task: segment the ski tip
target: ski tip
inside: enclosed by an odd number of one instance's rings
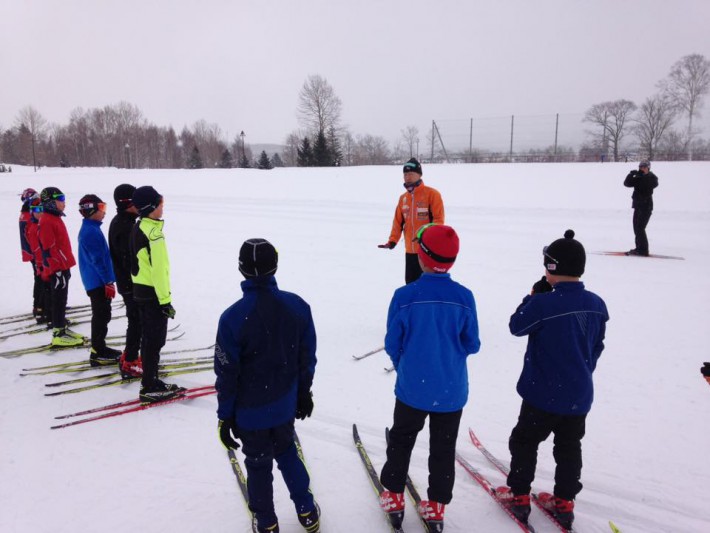
[[[610,528],[613,533],[621,533],[621,530],[615,525],[613,521],[610,520],[609,523]]]

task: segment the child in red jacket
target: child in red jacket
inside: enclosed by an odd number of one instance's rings
[[[83,345],[86,340],[83,336],[67,328],[65,316],[71,267],[76,265],[66,227],[61,219],[64,215],[65,203],[65,194],[56,187],[48,187],[43,189],[40,195],[43,207],[43,214],[39,223],[39,242],[43,251],[43,266],[41,275],[42,280],[49,283],[52,309],[51,314],[53,329],[52,347],[61,348]]]

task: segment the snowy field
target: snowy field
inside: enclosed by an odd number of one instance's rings
[[[698,372],[703,360],[710,359],[707,337],[710,325],[710,163],[653,163],[660,182],[648,231],[652,253],[685,257],[685,261],[595,255],[589,252],[633,248],[631,193],[621,182],[634,164],[424,165],[424,182],[442,191],[448,223],[458,229],[462,249],[451,276],[472,289],[477,300],[482,349],[469,359],[470,391],[458,441],[458,451],[497,485],[505,481],[467,440],[470,426],[493,453],[508,462],[507,440],[521,404],[515,389],[527,340],[509,335],[508,317],[543,272],[540,249],[572,227],[588,251],[585,285],[605,299],[610,313],[605,350],[595,372],[596,394],[584,441],[584,489],[577,498],[576,527],[581,533],[606,532],[611,518],[624,533],[710,532],[710,461],[710,389]],[[96,193],[110,204],[104,232],[113,213],[112,191],[117,184],[152,185],[165,197],[165,230],[172,269],[172,288],[182,339],[168,344],[169,350],[213,344],[219,314],[241,295],[236,256],[245,238],[265,237],[280,250],[278,285],[303,296],[312,306],[319,342],[312,418],[297,423],[326,533],[366,533],[389,531],[351,439],[351,426],[355,422],[378,471],[385,457],[384,428],[392,422],[394,376],[383,371],[390,364],[383,352],[357,363],[350,357],[382,345],[388,302],[404,277],[403,244],[390,252],[375,246],[387,240],[396,201],[402,191],[400,166],[327,169],[157,171],[102,169],[15,169],[0,177],[0,232],[3,244],[1,317],[31,310],[31,271],[20,259],[17,223],[22,188],[58,186],[67,194],[67,225],[75,251],[80,221],[77,202],[84,193]],[[138,397],[138,383],[46,398],[44,384],[76,375],[19,377],[22,368],[87,358],[88,352],[73,351],[0,359],[0,532],[246,532],[250,523],[216,430],[216,398],[211,396],[60,430],[50,430],[54,416]],[[458,465],[453,500],[446,512],[446,532],[515,532],[517,527]],[[279,474],[275,471],[276,505],[283,533],[302,532]],[[541,445],[535,490],[551,490],[554,470],[551,441]],[[423,432],[414,451],[410,475],[425,495],[428,434]],[[49,333],[0,340],[0,351],[49,341]],[[170,380],[186,387],[213,384],[212,372],[176,376]],[[75,268],[70,285],[69,305],[89,303]],[[556,531],[535,508],[530,521],[540,533]],[[422,531],[410,504],[404,521],[407,531]],[[111,323],[109,333],[121,333],[125,318]],[[88,335],[88,323],[75,328]]]

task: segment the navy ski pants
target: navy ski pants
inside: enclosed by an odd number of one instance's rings
[[[259,430],[240,430],[239,435],[245,456],[248,484],[249,507],[254,514],[260,527],[265,528],[277,523],[273,499],[273,462],[276,461],[295,507],[297,514],[307,513],[316,508],[310,488],[310,478],[305,466],[298,455],[294,439],[294,422],[290,422],[274,428]]]

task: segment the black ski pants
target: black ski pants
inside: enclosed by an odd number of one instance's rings
[[[408,284],[418,280],[422,274],[422,270],[418,258],[418,254],[406,253],[405,256],[405,280],[406,284]]]
[[[33,270],[34,279],[33,292],[33,311],[35,318],[42,318],[47,322],[51,322],[51,298],[50,287],[48,283],[43,281],[37,273],[34,260],[31,263]]]
[[[585,433],[586,414],[578,416],[553,414],[536,408],[523,400],[517,424],[510,435],[509,448],[511,455],[510,471],[507,482],[515,495],[529,494],[535,475],[538,445],[547,439],[550,434],[554,433],[553,455],[556,463],[554,495],[567,500],[573,500],[582,489],[581,477],[582,463],[582,454],[581,441]]]
[[[69,280],[72,272],[68,269],[63,271],[61,276],[52,275],[48,283],[50,288],[51,314],[52,324],[53,328],[64,328],[66,325],[66,309],[68,294],[68,290]]]
[[[91,345],[96,354],[102,355],[106,347],[106,337],[108,330],[108,325],[111,319],[111,300],[106,297],[104,286],[87,291],[91,304],[92,313],[91,322]]]
[[[168,317],[163,314],[157,300],[150,301],[141,301],[137,302],[140,317],[140,321],[143,334],[141,341],[141,353],[143,366],[142,387],[150,387],[158,378],[158,367],[160,359],[160,351],[166,342]]]
[[[134,300],[132,292],[126,292],[121,294],[125,305],[127,321],[125,351],[127,361],[134,361],[138,358],[141,346],[142,331],[140,315],[138,304]]]
[[[650,220],[652,213],[652,208],[646,207],[637,207],[634,209],[633,220],[633,227],[635,238],[635,246],[637,251],[642,254],[649,254],[649,245],[646,232],[646,228]]]
[[[455,449],[462,410],[444,413],[421,411],[396,400],[393,425],[389,433],[389,443],[387,447],[387,460],[382,470],[380,478],[383,485],[386,489],[396,493],[404,492],[406,476],[408,472],[411,455],[418,433],[423,429],[427,416],[429,421],[430,444],[428,466],[429,471],[427,499],[444,504],[449,504],[452,498],[455,475]]]

